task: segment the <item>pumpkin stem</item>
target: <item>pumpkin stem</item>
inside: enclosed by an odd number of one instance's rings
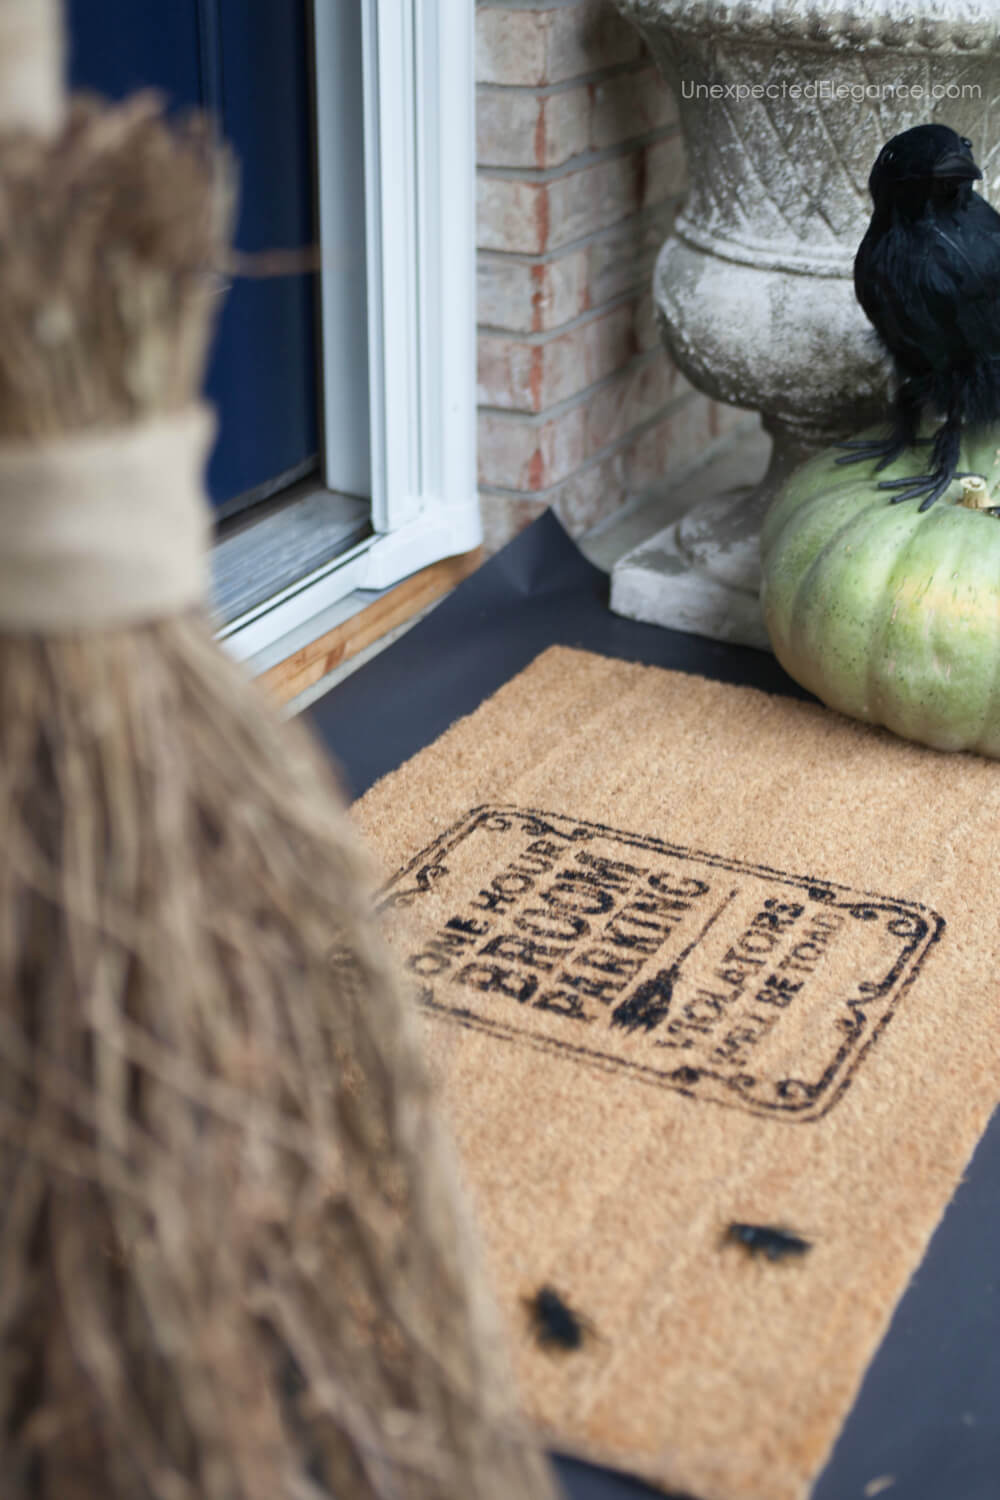
[[[962,493],[956,504],[972,509],[983,510],[988,509],[990,502],[989,486],[983,477],[975,474],[970,474],[961,477]]]

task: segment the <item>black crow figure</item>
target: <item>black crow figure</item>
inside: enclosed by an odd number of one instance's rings
[[[868,178],[874,213],[853,265],[856,296],[893,361],[896,379],[892,432],[885,440],[859,440],[841,445],[850,450],[836,461],[843,464],[877,458],[876,473],[916,443],[925,410],[943,421],[932,441],[929,472],[907,478],[879,481],[879,488],[893,490],[892,503],[920,498],[922,512],[937,500],[956,476],[962,431],[1000,421],[1000,215],[971,188],[983,175],[974,161],[971,143],[944,125],[927,123],[895,136],[881,151]]]

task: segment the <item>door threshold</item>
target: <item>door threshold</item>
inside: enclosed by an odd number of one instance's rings
[[[309,477],[270,500],[219,524],[212,552],[212,599],[217,622],[222,632],[239,620],[247,619],[349,551],[371,534],[369,501],[330,491]]]
[[[413,623],[481,564],[485,556],[482,548],[438,561],[384,591],[357,589],[336,603],[322,622],[320,634],[255,676],[269,697],[289,715],[300,712]]]

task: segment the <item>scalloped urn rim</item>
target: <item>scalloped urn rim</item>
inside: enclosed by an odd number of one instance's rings
[[[727,35],[765,43],[781,42],[835,48],[875,48],[905,53],[949,51],[963,53],[1000,54],[1000,25],[995,0],[875,0],[856,0],[853,4],[838,0],[614,0],[620,12],[639,26],[667,25],[678,32]]]

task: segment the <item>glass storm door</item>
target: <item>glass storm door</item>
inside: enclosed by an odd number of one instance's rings
[[[311,111],[311,74],[306,7],[291,0],[169,0],[159,4],[136,0],[68,0],[71,86],[117,97],[146,86],[161,90],[175,110],[198,106],[212,111],[240,160],[240,206],[236,245],[243,251],[310,246],[316,240]],[[212,502],[228,513],[318,468],[319,442],[315,275],[236,280],[226,297],[208,381],[208,393],[219,412],[220,432],[208,473]]]

